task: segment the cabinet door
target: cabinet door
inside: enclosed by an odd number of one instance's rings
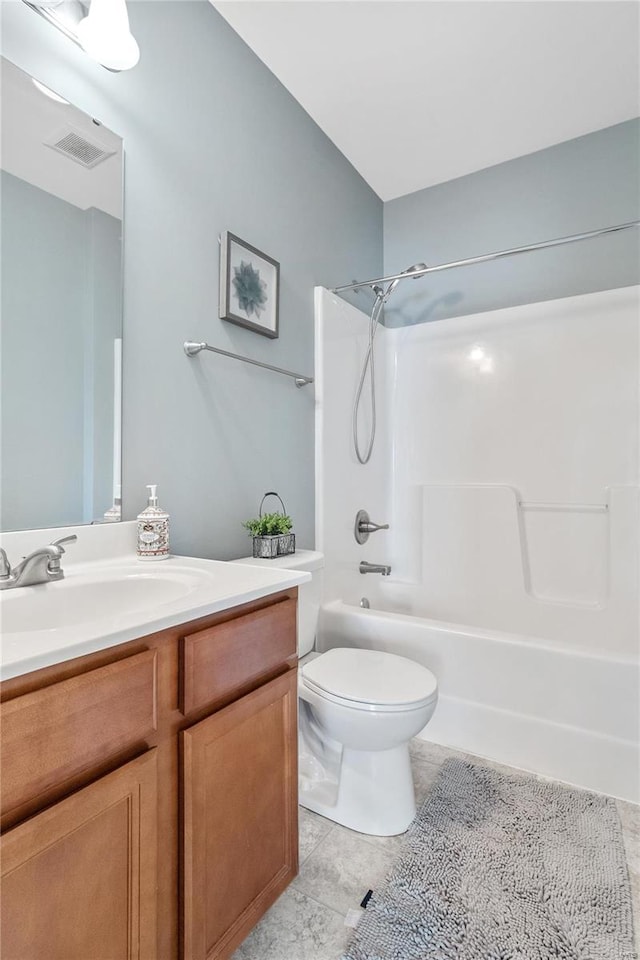
[[[156,960],[156,825],[157,803],[156,757],[154,749],[7,832],[1,839],[2,867],[2,956],[8,960]]]
[[[184,822],[183,859],[184,960],[221,960],[228,957],[297,873],[297,671],[293,669],[182,733]]]

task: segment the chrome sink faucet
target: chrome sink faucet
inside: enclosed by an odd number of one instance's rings
[[[77,541],[77,535],[70,535],[53,542],[32,552],[13,568],[9,562],[5,551],[0,548],[0,590],[8,589],[56,581],[64,578],[64,572],[60,563],[61,558],[65,551],[62,545]]]
[[[391,565],[373,564],[362,560],[359,565],[359,571],[361,574],[374,573],[378,573],[387,576],[391,573]]]

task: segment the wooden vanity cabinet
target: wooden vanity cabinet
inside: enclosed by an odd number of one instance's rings
[[[226,960],[297,872],[296,588],[183,625],[4,682],[0,689],[0,792],[2,824],[2,960]]]

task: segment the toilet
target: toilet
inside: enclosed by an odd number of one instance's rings
[[[415,815],[416,809],[408,743],[428,723],[436,706],[438,690],[436,677],[424,666],[406,658],[381,651],[338,647],[319,654],[313,652],[322,588],[323,554],[299,549],[295,554],[268,561],[246,558],[237,562],[309,571],[313,579],[299,587],[298,626],[299,682],[299,804],[351,829],[370,835],[389,836],[404,833]]]

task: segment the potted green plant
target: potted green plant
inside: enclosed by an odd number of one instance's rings
[[[295,534],[291,532],[293,524],[291,518],[286,512],[283,502],[277,493],[272,491],[265,493],[260,504],[259,517],[245,521],[243,525],[248,531],[253,540],[253,557],[272,559],[276,557],[295,553]],[[277,497],[282,507],[282,512],[262,513],[263,501],[270,496]]]

